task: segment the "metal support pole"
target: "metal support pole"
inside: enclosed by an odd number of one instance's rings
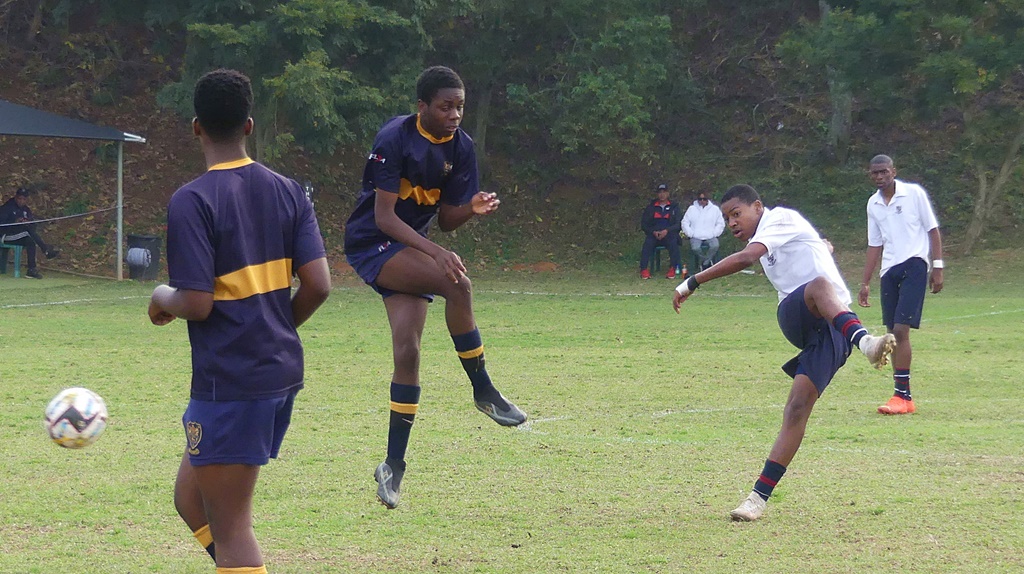
[[[117,227],[116,274],[118,282],[123,280],[123,185],[123,141],[118,141],[117,189]]]

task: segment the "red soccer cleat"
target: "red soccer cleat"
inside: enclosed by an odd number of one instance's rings
[[[888,415],[911,414],[917,410],[913,400],[907,400],[897,396],[892,396],[887,403],[877,408],[879,413]]]

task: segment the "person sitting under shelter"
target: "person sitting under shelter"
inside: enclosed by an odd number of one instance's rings
[[[47,258],[54,258],[59,256],[59,251],[51,246],[47,245],[36,231],[36,225],[32,223],[35,219],[27,204],[27,199],[31,192],[28,188],[19,187],[14,196],[0,207],[0,243],[10,245],[20,245],[26,250],[28,268],[26,276],[38,279],[43,278],[36,266],[36,246],[38,245]]]

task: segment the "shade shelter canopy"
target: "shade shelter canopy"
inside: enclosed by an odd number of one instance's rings
[[[116,272],[118,280],[123,280],[123,142],[146,143],[144,137],[109,127],[100,126],[21,105],[0,99],[0,135],[86,139],[118,142],[117,185],[117,259]]]

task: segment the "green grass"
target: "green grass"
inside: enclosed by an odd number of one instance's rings
[[[558,274],[486,273],[475,277],[476,308],[491,374],[501,390],[532,415],[522,429],[502,429],[472,409],[469,388],[445,331],[441,309],[432,309],[424,338],[421,406],[412,438],[401,507],[389,512],[376,502],[372,470],[383,458],[391,348],[383,307],[368,288],[345,281],[303,330],[308,378],[280,457],[263,469],[256,497],[256,529],[271,573],[357,572],[1020,572],[1024,565],[1024,393],[1020,391],[1024,264],[1019,252],[998,252],[949,265],[946,291],[927,299],[924,325],[914,333],[914,389],[918,415],[885,418],[874,411],[891,394],[891,378],[854,355],[815,408],[804,444],[758,524],[731,524],[727,515],[749,491],[777,432],[790,383],[778,367],[794,354],[774,323],[775,294],[762,276],[736,276],[707,285],[675,315],[671,310],[671,280],[636,281],[632,268],[615,266]],[[174,512],[170,491],[185,441],[179,420],[187,399],[190,365],[185,323],[153,328],[144,314],[151,284],[99,282],[49,274],[43,282],[0,276],[0,485],[0,572],[206,573],[214,567]],[[110,426],[98,443],[79,452],[50,445],[40,425],[43,406],[61,387],[84,385],[100,393],[110,406]],[[878,304],[856,310],[874,332],[881,332]]]

